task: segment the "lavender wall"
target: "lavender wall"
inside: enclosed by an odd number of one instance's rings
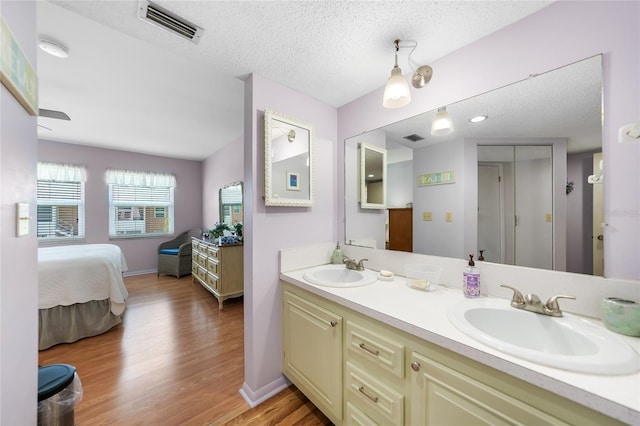
[[[605,231],[605,277],[640,279],[640,262],[635,261],[640,250],[640,169],[637,165],[640,158],[640,143],[618,144],[617,139],[618,128],[638,120],[640,116],[640,50],[638,46],[640,31],[636,21],[640,15],[640,3],[617,1],[555,2],[530,16],[430,64],[434,70],[434,76],[426,88],[414,91],[411,105],[397,110],[385,110],[381,104],[384,81],[379,89],[339,109],[339,137],[338,164],[343,162],[342,141],[361,132],[377,128],[408,117],[521,80],[533,73],[544,72],[598,54],[603,53],[604,77],[604,105],[603,150],[606,174],[605,185],[605,219],[609,225]],[[338,184],[338,198],[342,198],[344,177],[341,172]],[[339,205],[339,224],[344,216],[343,208]]]
[[[36,117],[29,115],[4,86],[0,85],[0,196],[1,200],[0,223],[0,425],[36,425],[37,377],[37,338],[38,334],[37,311],[37,258],[36,221],[31,221],[28,236],[16,237],[16,203],[30,203],[30,216],[35,216],[35,193],[37,150]],[[0,15],[5,20],[32,66],[36,69],[36,2],[4,2],[0,3]]]
[[[202,171],[202,195],[203,209],[202,214],[204,230],[213,228],[213,225],[220,220],[219,207],[219,191],[220,187],[236,182],[243,181],[244,177],[243,159],[244,155],[244,143],[243,138],[239,138],[231,142],[204,161]]]
[[[336,145],[337,113],[336,109],[307,96],[256,75],[252,75],[245,82],[245,242],[244,250],[245,272],[245,381],[242,392],[249,403],[258,402],[284,384],[281,371],[281,310],[278,262],[280,249],[315,243],[334,241],[337,231],[336,183],[337,179]],[[316,193],[315,206],[308,208],[266,207],[262,195],[264,168],[263,127],[265,109],[270,109],[315,125],[315,177]]]
[[[109,240],[108,232],[108,187],[105,182],[105,173],[108,168],[116,168],[176,174],[175,203],[174,209],[175,223],[175,232],[179,233],[192,228],[202,228],[202,162],[176,159],[122,151],[40,140],[38,144],[38,160],[43,161],[87,165],[87,181],[85,185],[85,243],[110,243],[118,245],[124,253],[129,269],[128,274],[155,272],[157,268],[157,245],[171,238],[167,237],[120,239]]]

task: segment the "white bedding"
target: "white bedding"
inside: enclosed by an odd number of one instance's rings
[[[125,310],[125,299],[129,296],[121,274],[128,269],[123,253],[118,246],[109,244],[91,244],[38,248],[39,295],[39,309],[45,309],[60,305],[69,306],[78,303],[83,303],[93,300],[110,300],[111,312],[115,315],[119,315]]]

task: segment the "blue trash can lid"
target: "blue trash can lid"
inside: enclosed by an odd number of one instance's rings
[[[45,400],[61,391],[69,385],[73,381],[76,368],[67,364],[53,364],[47,366],[39,367],[38,372],[38,402]]]

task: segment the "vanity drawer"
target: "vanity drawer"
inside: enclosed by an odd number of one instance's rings
[[[351,402],[363,412],[368,414],[368,417],[382,424],[387,424],[400,425],[404,424],[404,396],[355,366],[350,362],[346,362],[346,369],[345,386],[347,393],[347,402]]]
[[[377,426],[379,425],[360,410],[360,409],[350,402],[347,402],[346,406],[345,425],[350,426]]]
[[[378,330],[368,324],[365,326],[352,321],[347,321],[346,328],[346,344],[350,359],[358,359],[390,372],[394,376],[401,379],[404,378],[404,366],[405,346],[388,337],[384,336],[382,330]]]

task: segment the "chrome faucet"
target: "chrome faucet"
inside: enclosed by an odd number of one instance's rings
[[[534,294],[527,294],[525,297],[520,291],[513,287],[506,285],[500,285],[503,287],[511,289],[513,293],[511,304],[512,307],[550,316],[558,317],[562,317],[563,315],[557,300],[563,298],[575,300],[575,296],[561,295],[552,296],[548,300],[546,304],[543,304],[538,296]]]
[[[343,259],[343,263],[345,264],[347,269],[355,270],[360,271],[364,271],[365,269],[363,262],[369,260],[367,259],[362,259],[357,262],[356,263],[355,259],[351,259],[345,256]]]

